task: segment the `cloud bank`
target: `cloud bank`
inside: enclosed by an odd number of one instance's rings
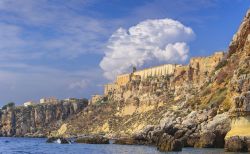
[[[146,20],[128,29],[120,28],[112,34],[107,44],[107,50],[105,51],[105,55],[100,63],[100,67],[103,69],[105,77],[110,80],[113,80],[115,76],[122,73],[127,72],[134,66],[139,67],[148,66],[163,63],[181,63],[186,61],[188,57],[189,51],[189,47],[187,43],[193,39],[195,34],[191,28],[184,25],[178,21],[166,18],[167,19]]]

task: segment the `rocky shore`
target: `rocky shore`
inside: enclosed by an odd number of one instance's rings
[[[181,151],[183,147],[208,148],[225,148],[225,151],[242,152],[250,152],[250,38],[250,9],[246,15],[238,31],[233,38],[226,53],[216,53],[208,57],[191,58],[189,65],[175,67],[178,68],[170,74],[159,76],[149,76],[143,79],[132,73],[129,75],[130,79],[125,85],[119,85],[114,83],[115,88],[89,105],[87,101],[77,102],[62,102],[55,104],[48,104],[26,107],[8,108],[0,112],[0,136],[54,136],[47,141],[50,142],[71,143],[67,138],[74,138],[74,142],[78,143],[99,144],[108,144],[110,139],[114,140],[114,144],[128,144],[149,145],[156,146],[159,151]]]

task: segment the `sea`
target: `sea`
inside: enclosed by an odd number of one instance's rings
[[[77,143],[69,144],[46,143],[46,138],[18,138],[10,137],[12,138],[4,137],[0,137],[0,153],[3,154],[165,154],[163,153],[172,154],[228,154],[222,149],[211,149],[183,148],[182,152],[161,152],[157,151],[156,147],[151,146],[135,145],[127,145],[105,144],[75,144]],[[233,153],[227,153],[230,154],[235,154]],[[239,154],[241,153],[236,153]]]

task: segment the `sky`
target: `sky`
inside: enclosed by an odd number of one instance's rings
[[[88,98],[94,94],[102,94],[104,84],[113,81],[117,74],[129,72],[134,65],[140,69],[165,63],[174,63],[187,64],[190,57],[211,55],[216,51],[226,51],[233,35],[237,30],[250,4],[250,0],[0,0],[0,106],[10,102],[21,104],[26,101],[37,101],[41,98],[54,96],[60,99],[71,97]]]

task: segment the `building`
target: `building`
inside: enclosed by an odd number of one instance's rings
[[[79,102],[84,100],[85,99],[72,98],[65,98],[67,99],[63,99],[63,101],[70,102]]]
[[[40,103],[57,103],[59,100],[57,98],[53,97],[48,97],[50,98],[42,98],[40,99]]]
[[[32,101],[28,101],[23,104],[25,107],[30,106],[34,104]]]
[[[90,104],[95,104],[97,102],[102,100],[103,99],[103,95],[92,95],[90,102]]]

